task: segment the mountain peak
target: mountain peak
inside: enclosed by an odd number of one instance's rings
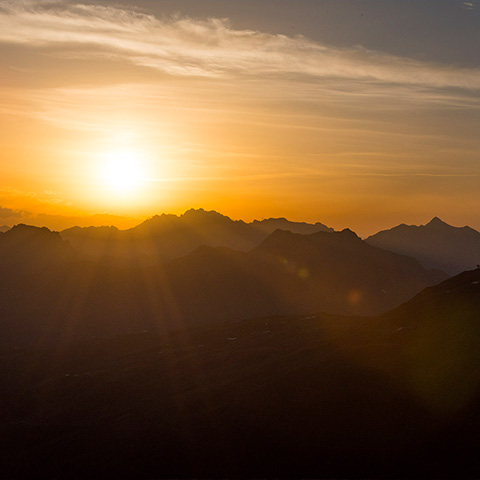
[[[309,234],[301,234],[278,228],[270,235],[256,248],[261,249],[283,248],[292,249],[318,248],[322,245],[349,245],[353,243],[363,242],[353,231],[347,228],[340,232],[330,232],[320,231]]]
[[[181,217],[185,220],[195,223],[213,223],[230,222],[234,222],[229,217],[217,212],[213,210],[209,211],[202,209],[204,208],[195,209],[193,208],[186,211]]]
[[[18,238],[22,237],[25,238],[30,237],[35,238],[48,238],[59,237],[58,232],[52,231],[46,227],[39,227],[30,225],[22,224],[22,223],[14,226],[7,232],[8,236],[12,238]]]
[[[72,254],[71,244],[62,239],[59,232],[52,231],[45,227],[39,227],[22,224],[17,224],[8,231],[2,234],[0,244],[0,252],[8,254],[3,260],[14,261],[18,261],[22,264],[37,268],[60,259],[63,259]]]
[[[8,244],[12,245],[27,244],[40,246],[42,244],[42,248],[48,245],[54,246],[55,245],[60,245],[64,244],[59,232],[53,231],[45,227],[40,227],[23,224],[17,224],[3,234],[4,246]]]
[[[348,228],[344,228],[340,233],[341,234],[345,237],[358,238],[359,238],[357,234],[355,232]]]
[[[188,210],[181,216],[212,216],[225,217],[225,216],[213,210],[209,211],[206,210],[202,208],[194,209],[196,208],[192,208]]]
[[[436,217],[433,217],[431,221],[424,226],[449,226],[448,224],[442,221],[439,217],[435,216]]]
[[[397,227],[377,233],[366,240],[368,244],[398,253],[414,257],[422,263],[424,267],[442,270],[453,276],[465,270],[469,270],[479,263],[480,253],[480,233],[470,227],[456,227],[444,222],[439,217],[434,217],[428,224],[419,226],[413,225]]]

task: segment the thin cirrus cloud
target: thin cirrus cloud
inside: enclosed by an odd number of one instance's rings
[[[148,67],[171,75],[220,78],[238,75],[259,76],[289,75],[318,78],[338,77],[353,80],[364,80],[390,84],[419,85],[437,88],[452,87],[476,91],[480,90],[480,68],[462,68],[397,57],[357,47],[339,48],[323,45],[301,36],[290,37],[249,30],[235,30],[226,19],[198,20],[186,17],[159,18],[133,10],[118,7],[76,4],[48,1],[22,1],[0,0],[0,42],[41,48],[48,47],[49,53],[74,58],[92,58],[105,55],[127,61],[134,65]]]

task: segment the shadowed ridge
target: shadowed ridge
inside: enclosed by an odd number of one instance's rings
[[[34,271],[58,264],[73,261],[76,257],[76,253],[68,241],[62,239],[59,232],[52,231],[45,227],[39,227],[22,224],[18,224],[0,236],[0,256],[2,267],[8,267],[12,274],[16,272],[27,270]]]
[[[375,268],[382,270],[389,264],[388,271],[394,264],[402,271],[406,268],[430,279],[427,283],[437,283],[446,277],[444,272],[437,270],[426,271],[416,259],[410,256],[400,255],[390,251],[370,245],[351,230],[347,228],[339,232],[318,232],[307,235],[296,234],[288,231],[277,230],[268,237],[257,247],[252,250],[252,254],[281,255],[297,259],[307,260],[317,265],[330,266],[334,273],[339,266],[346,271],[350,270],[353,275],[360,271]]]
[[[111,243],[120,238],[122,234],[121,230],[114,226],[95,226],[83,227],[75,226],[60,232],[60,236],[71,243],[76,248],[81,251],[89,249],[84,247],[92,243],[97,245],[97,248],[103,248],[104,251],[108,249]]]
[[[153,233],[157,230],[167,229],[177,227],[184,227],[190,225],[223,224],[246,224],[241,220],[235,221],[226,216],[215,211],[207,211],[202,208],[198,209],[194,209],[192,208],[180,215],[168,214],[155,215],[136,226],[128,230],[131,232],[139,232],[147,229]]]
[[[464,298],[471,297],[480,315],[480,267],[472,270],[466,271],[449,278],[435,285],[426,288],[416,295],[410,300],[399,306],[386,314],[384,315],[393,315],[399,312],[412,311],[417,311],[431,304],[446,304],[454,302],[460,303],[460,297]],[[467,302],[463,305],[467,307],[471,302]],[[478,324],[480,330],[480,322]]]
[[[57,338],[68,340],[71,333],[83,337],[131,331],[176,329],[181,325],[195,325],[228,320],[233,321],[268,315],[297,313],[308,314],[321,311],[345,314],[379,314],[410,298],[422,289],[441,280],[436,273],[425,270],[416,260],[370,246],[348,229],[341,232],[318,232],[307,236],[277,229],[258,247],[245,253],[221,246],[198,246],[199,236],[189,245],[194,251],[184,256],[159,265],[137,263],[132,267],[121,268],[82,260],[70,254],[72,248],[55,233],[45,229],[18,227],[10,236],[24,232],[54,240],[37,249],[30,240],[21,244],[17,256],[7,252],[4,256],[10,263],[0,259],[5,273],[0,290],[0,300],[5,325],[11,327],[10,338],[19,344],[37,340],[38,332],[42,332],[45,345]],[[182,236],[168,238],[168,242],[175,247]],[[14,278],[11,272],[20,272]]]
[[[424,227],[437,227],[444,226],[451,227],[446,222],[442,221],[439,217],[436,216],[431,219]]]
[[[428,224],[419,226],[409,225],[400,225],[389,230],[382,231],[366,239],[368,244],[401,254],[416,257],[425,267],[439,269],[453,275],[472,268],[480,262],[480,233],[470,227],[454,227],[442,221],[439,217],[434,217]]]
[[[348,228],[345,228],[339,233],[343,235],[343,239],[344,238],[348,236],[348,238],[355,238],[361,240],[360,238],[355,232]]]
[[[201,209],[189,209],[181,215],[165,214],[153,216],[135,227],[125,230],[115,230],[109,227],[83,228],[71,228],[61,232],[63,238],[70,240],[75,248],[93,258],[99,258],[104,262],[121,266],[138,264],[153,265],[187,255],[201,245],[206,245],[214,247],[222,246],[242,251],[248,251],[258,245],[278,227],[298,233],[309,234],[319,231],[334,231],[319,223],[314,225],[300,222],[291,222],[285,219],[270,219],[248,223],[241,220],[235,220],[215,211],[208,211]]]
[[[445,222],[438,217],[434,217],[432,220],[425,225],[418,228],[443,229],[448,232],[448,231],[452,232],[457,231],[458,233],[463,232],[463,234],[473,236],[477,233],[478,234],[479,232],[468,225],[460,227],[453,226]]]
[[[155,216],[127,232],[125,236],[140,245],[145,252],[153,253],[166,260],[177,258],[189,254],[199,246],[206,245],[214,247],[223,246],[239,250],[247,250],[259,242],[258,233],[243,221],[235,221],[215,211],[206,211],[202,209],[190,209],[180,216],[172,215]]]
[[[102,262],[109,263],[113,259],[121,258],[126,255],[130,255],[136,259],[141,256],[141,252],[136,251],[125,237],[126,231],[120,230],[114,226],[100,226],[80,227],[76,226],[60,232],[61,237],[69,242],[77,250],[87,257],[94,259],[101,259]],[[123,263],[118,262],[120,266]]]
[[[277,229],[288,230],[294,233],[307,234],[313,233],[320,231],[333,232],[333,229],[319,222],[312,224],[304,222],[292,222],[283,217],[278,218],[270,218],[262,220],[254,220],[251,224],[254,228],[266,231],[272,232]]]
[[[51,230],[46,227],[39,227],[21,223],[11,227],[9,235],[31,235],[42,234],[47,235],[52,234],[54,235],[59,233]]]
[[[269,249],[284,248],[292,248],[293,249],[309,247],[314,248],[319,248],[323,245],[331,245],[335,244],[338,246],[344,244],[349,244],[353,243],[360,246],[363,242],[351,229],[345,229],[339,232],[334,231],[330,232],[322,231],[309,234],[304,234],[294,233],[288,230],[277,229],[252,251],[264,251]]]
[[[215,210],[207,211],[202,208],[196,209],[193,208],[186,211],[180,218],[196,223],[232,223],[242,225],[247,225],[243,220],[232,220],[231,218],[216,211]]]
[[[443,272],[426,270],[414,258],[397,254],[369,245],[348,228],[340,232],[319,232],[308,235],[295,234],[287,231],[277,230],[250,252],[250,256],[279,270],[276,279],[286,274],[303,282],[297,287],[297,291],[310,292],[310,298],[318,298],[317,310],[332,311],[346,313],[355,312],[365,314],[374,314],[392,307],[429,285],[437,283],[447,277]],[[323,309],[319,298],[323,298]]]
[[[382,354],[387,360],[384,364],[397,379],[403,382],[412,393],[433,411],[443,414],[452,415],[465,408],[469,408],[476,399],[478,408],[480,396],[480,269],[463,272],[436,285],[426,288],[410,300],[378,318],[377,329],[386,335],[385,341],[376,340],[379,344],[386,342],[385,350]],[[384,348],[378,347],[379,352]]]
[[[9,248],[20,247],[24,245],[31,247],[35,246],[38,247],[42,246],[45,247],[51,245],[61,245],[65,244],[60,235],[59,232],[52,231],[45,227],[37,227],[19,223],[3,234],[1,246],[4,248]]]
[[[201,227],[211,227],[212,225],[223,226],[227,228],[245,227],[247,224],[241,220],[233,220],[226,216],[215,211],[207,211],[201,208],[196,210],[192,208],[180,215],[168,214],[156,215],[146,220],[137,226],[130,229],[127,231],[138,233],[148,230],[150,234],[158,235],[175,228],[185,229]]]
[[[274,244],[277,242],[285,241],[287,239],[300,238],[300,234],[296,234],[288,230],[277,229],[264,239],[256,248],[261,248],[267,245]]]
[[[162,226],[168,225],[174,222],[180,218],[175,215],[171,214],[163,214],[159,215],[155,215],[147,219],[134,227],[131,228],[125,231],[127,232],[134,233],[152,230],[158,228]]]

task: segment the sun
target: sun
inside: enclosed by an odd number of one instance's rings
[[[123,194],[130,193],[140,187],[145,180],[145,164],[140,153],[132,150],[119,150],[109,152],[104,155],[104,159],[101,163],[101,176],[104,183],[113,191]]]
[[[88,161],[84,163],[88,168],[88,188],[83,189],[82,196],[87,204],[105,209],[109,212],[122,215],[138,214],[141,209],[148,208],[158,195],[165,195],[164,191],[154,187],[165,178],[164,172],[159,169],[162,159],[154,155],[148,145],[136,145],[131,142],[127,145],[120,139],[115,146],[111,144],[91,151]]]

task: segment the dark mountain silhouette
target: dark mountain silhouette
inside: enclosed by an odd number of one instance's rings
[[[398,253],[415,257],[427,268],[438,268],[452,275],[474,268],[480,261],[480,232],[468,227],[452,227],[435,216],[428,224],[420,226],[408,226],[403,224],[388,230],[382,231],[366,239],[366,243]]]
[[[10,227],[6,225],[2,225],[4,226],[0,226],[0,233],[2,233],[7,231],[12,227]]]
[[[109,335],[146,330],[160,332],[176,329],[186,325],[198,325],[227,320],[241,320],[258,316],[325,311],[334,313],[373,314],[385,311],[408,299],[423,288],[445,278],[443,273],[424,269],[416,260],[369,246],[349,230],[331,233],[325,232],[303,235],[277,230],[250,252],[241,252],[222,247],[199,247],[189,255],[155,266],[120,267],[84,259],[56,233],[34,227],[18,226],[0,236],[0,298],[2,338],[0,344],[51,344],[94,335]]]
[[[0,432],[6,440],[0,452],[0,475],[5,478],[93,476],[152,478],[164,477],[443,478],[475,478],[479,476],[478,443],[480,439],[480,323],[480,269],[464,273],[425,290],[401,306],[378,317],[349,317],[332,315],[282,316],[193,327],[158,336],[152,332],[106,338],[90,338],[45,349],[2,349],[0,367]]]
[[[61,237],[71,243],[78,251],[95,260],[101,259],[107,263],[137,263],[143,259],[158,263],[159,259],[157,257],[151,258],[154,254],[154,249],[150,246],[151,251],[147,251],[142,245],[135,246],[116,226],[88,227],[80,227],[76,226],[60,232]]]
[[[261,315],[293,313],[308,313],[322,311],[349,314],[373,314],[388,310],[413,296],[416,292],[445,278],[444,273],[425,270],[416,260],[369,246],[349,230],[334,233],[320,232],[308,236],[277,230],[254,249],[246,253],[232,251],[227,249],[203,247],[187,256],[169,263],[166,267],[167,274],[178,292],[188,292],[179,304],[185,317],[200,316],[237,319]],[[188,298],[198,299],[193,305]]]
[[[272,218],[261,220],[255,220],[250,224],[257,229],[265,232],[268,234],[272,234],[275,230],[279,229],[301,234],[312,234],[320,231],[331,232],[335,231],[332,228],[328,227],[323,224],[318,222],[314,224],[311,224],[303,222],[293,222],[283,218]]]
[[[409,383],[417,396],[436,409],[449,412],[458,410],[468,405],[477,392],[480,382],[480,268],[460,274],[436,286],[424,290],[410,301],[382,317],[383,321],[394,327],[397,332],[403,332],[398,341],[395,354],[397,365],[409,366],[408,371],[404,371],[404,381]]]
[[[313,224],[290,222],[285,219],[270,219],[248,223],[233,220],[214,211],[197,210],[192,209],[179,216],[165,214],[153,217],[129,230],[121,231],[113,227],[91,227],[85,228],[75,227],[61,232],[62,238],[69,240],[75,248],[93,257],[116,262],[118,264],[150,264],[173,259],[190,253],[201,245],[228,247],[237,250],[246,251],[256,246],[279,226],[298,233],[312,233],[318,231],[334,231],[320,223]]]
[[[4,269],[8,268],[10,274],[20,270],[35,271],[57,264],[63,264],[75,258],[76,253],[71,247],[69,243],[63,240],[58,232],[51,231],[45,227],[42,228],[23,224],[19,224],[4,232],[0,233],[0,248],[1,268]]]
[[[353,354],[356,361],[382,371],[432,409],[443,414],[452,414],[468,406],[478,392],[480,383],[480,268],[471,271],[467,271],[424,290],[407,302],[376,318],[363,321],[364,327],[362,333],[363,337],[361,348],[358,339],[358,334],[350,332],[350,338],[345,340],[345,350]]]

